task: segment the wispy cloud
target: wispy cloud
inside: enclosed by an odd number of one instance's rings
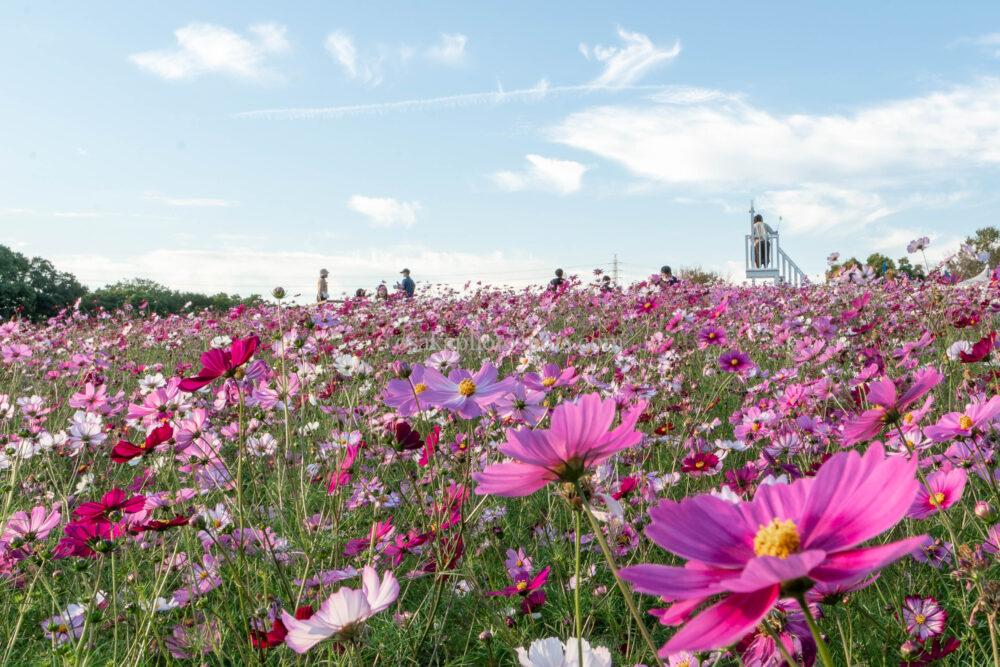
[[[501,86],[498,90],[368,104],[318,107],[278,108],[247,111],[233,114],[235,118],[278,120],[303,120],[336,119],[367,115],[380,115],[385,113],[500,105],[518,102],[537,102],[558,96],[603,93],[613,94],[632,91],[649,92],[661,91],[673,87],[664,85],[610,86],[589,84],[552,86],[543,80],[528,88],[504,90]]]
[[[584,165],[574,161],[549,158],[534,154],[530,154],[525,157],[529,164],[525,171],[500,171],[493,174],[492,178],[499,188],[509,191],[536,190],[552,191],[562,194],[569,194],[580,190],[583,176],[588,168]]]
[[[583,42],[579,46],[580,52],[588,59],[593,59],[605,64],[605,70],[592,83],[600,86],[619,87],[634,84],[652,69],[675,59],[681,53],[681,44],[677,39],[671,47],[661,47],[656,45],[644,34],[628,31],[619,26],[618,33],[623,45],[616,47],[609,47],[597,45],[592,48]]]
[[[223,74],[243,79],[258,80],[277,76],[270,63],[273,56],[282,54],[290,50],[290,44],[286,37],[286,26],[270,23],[259,24],[248,27],[248,37],[221,26],[205,23],[192,23],[174,31],[177,47],[170,49],[149,51],[133,54],[129,57],[132,62],[142,69],[167,80],[185,80],[211,73]]]
[[[238,206],[240,202],[217,198],[181,198],[168,196],[154,191],[149,191],[144,193],[147,198],[175,207],[183,207],[224,208]]]
[[[426,57],[434,61],[451,66],[457,66],[465,63],[466,53],[465,48],[468,40],[467,36],[459,33],[443,33],[438,43],[427,48],[425,52]]]
[[[367,85],[376,86],[383,81],[383,57],[379,55],[373,56],[364,56],[360,55],[352,37],[344,31],[339,30],[330,33],[325,39],[325,48],[338,64],[349,79],[358,81]]]
[[[353,195],[348,202],[348,208],[368,217],[371,227],[411,227],[417,222],[417,215],[422,208],[418,201],[407,202],[385,197],[371,197],[360,195]]]

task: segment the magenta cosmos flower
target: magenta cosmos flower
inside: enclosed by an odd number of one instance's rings
[[[429,388],[422,395],[428,404],[447,409],[454,412],[463,418],[470,419],[477,418],[500,397],[512,390],[514,382],[514,378],[497,379],[498,371],[493,365],[487,362],[475,374],[463,369],[452,370],[447,377],[432,368],[425,369],[423,381]]]
[[[748,355],[738,350],[729,350],[724,352],[720,355],[719,362],[720,367],[724,372],[735,373],[744,373],[753,368],[753,363]]]
[[[814,478],[804,478],[787,485],[761,485],[752,501],[733,504],[708,494],[677,501],[665,500],[649,512],[652,520],[645,532],[659,546],[689,561],[683,567],[649,564],[626,567],[620,573],[639,592],[656,595],[675,603],[661,615],[661,624],[678,625],[703,606],[663,647],[661,656],[681,651],[702,651],[730,645],[750,632],[780,600],[815,583],[827,585],[855,584],[882,567],[929,544],[930,538],[925,535],[867,548],[856,546],[890,529],[905,516],[917,490],[915,459],[887,458],[881,445],[876,443],[862,456],[852,450],[831,456]]]
[[[943,375],[932,367],[926,367],[915,372],[909,386],[899,395],[897,385],[891,379],[886,377],[871,383],[867,391],[867,400],[876,406],[860,414],[844,426],[841,443],[846,447],[878,436],[886,424],[898,423],[909,406],[929,392],[943,380]]]
[[[232,377],[238,368],[250,360],[260,344],[259,339],[255,334],[243,339],[234,339],[227,349],[212,348],[201,355],[202,370],[196,376],[183,379],[179,385],[179,389],[186,392],[193,392],[209,384],[216,379],[223,376]]]
[[[550,428],[544,430],[508,429],[506,443],[499,448],[501,452],[516,461],[491,465],[483,471],[472,476],[478,483],[476,494],[490,494],[513,497],[530,495],[550,482],[557,481],[573,482],[617,452],[640,442],[644,434],[634,428],[647,403],[641,402],[625,415],[617,428],[610,430],[616,414],[616,402],[612,399],[602,400],[597,393],[583,395],[577,402],[560,404],[553,410]]]
[[[565,369],[560,369],[559,366],[553,363],[546,363],[543,368],[541,373],[537,373],[533,372],[525,374],[523,380],[525,385],[531,389],[547,392],[557,387],[570,385],[576,382],[576,371],[574,367],[570,366]]]
[[[1000,412],[1000,396],[994,396],[988,402],[968,404],[962,412],[953,412],[943,415],[936,424],[928,426],[924,429],[924,435],[937,442],[943,442],[955,438],[967,438],[972,436],[974,432],[995,419]]]
[[[967,480],[967,474],[965,470],[960,468],[954,468],[950,470],[939,470],[928,476],[926,488],[922,483],[919,488],[908,513],[909,517],[919,519],[926,518],[942,510],[949,508],[961,499]]]

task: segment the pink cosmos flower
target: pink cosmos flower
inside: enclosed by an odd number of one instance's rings
[[[690,497],[679,502],[664,500],[650,512],[652,522],[646,529],[647,536],[663,548],[689,561],[682,567],[648,564],[626,567],[620,573],[639,592],[660,596],[674,604],[661,615],[662,624],[677,625],[709,602],[715,602],[688,621],[666,644],[660,654],[707,650],[732,644],[751,631],[781,598],[787,598],[790,583],[800,590],[812,582],[831,584],[855,583],[894,561],[927,545],[931,539],[925,535],[867,548],[856,546],[892,528],[906,514],[916,492],[915,459],[887,458],[881,445],[876,443],[863,456],[853,451],[838,453],[825,462],[814,478],[802,478],[791,484],[761,485],[751,502],[731,503],[708,494]]]
[[[30,512],[20,511],[14,513],[9,520],[0,538],[0,544],[7,544],[16,548],[26,543],[45,540],[53,529],[59,522],[61,518],[60,512],[56,509],[49,511],[45,506],[36,506]]]
[[[876,437],[886,424],[898,423],[907,408],[930,391],[943,380],[943,375],[934,368],[929,366],[914,372],[912,381],[902,394],[897,393],[897,384],[889,378],[885,377],[870,384],[867,393],[867,400],[876,406],[862,413],[844,426],[841,442],[845,447]]]
[[[82,636],[87,608],[79,604],[70,604],[64,610],[40,623],[46,640],[53,641],[58,645],[76,641]]]
[[[390,606],[399,596],[399,584],[392,572],[386,572],[380,581],[374,568],[366,566],[362,573],[362,590],[343,587],[331,595],[309,619],[301,620],[282,610],[282,621],[287,630],[285,642],[296,653],[304,654],[318,643],[331,637],[343,638],[351,635],[367,619]]]
[[[209,384],[216,379],[224,376],[231,377],[239,367],[248,362],[258,348],[260,341],[256,334],[243,339],[234,339],[227,349],[212,348],[201,355],[202,370],[196,376],[183,379],[179,385],[179,390],[187,392],[193,392]]]
[[[428,404],[447,409],[466,419],[473,419],[481,416],[485,410],[513,388],[514,378],[497,379],[497,368],[487,362],[475,374],[463,369],[452,370],[447,377],[432,368],[426,368],[424,376],[424,382],[428,388],[424,398]]]
[[[961,468],[954,468],[950,470],[939,470],[927,477],[927,487],[921,484],[907,515],[912,518],[923,519],[950,507],[962,497],[967,478],[967,472]]]
[[[710,346],[724,346],[727,342],[727,338],[725,330],[718,326],[714,325],[708,325],[699,331],[698,338],[698,345],[699,349],[704,349]]]
[[[507,430],[507,442],[499,448],[502,453],[517,461],[491,465],[483,471],[472,476],[478,483],[475,493],[508,496],[524,496],[532,494],[550,482],[559,480],[573,482],[620,450],[630,447],[641,441],[643,434],[634,428],[647,403],[643,401],[622,417],[620,425],[609,432],[616,414],[616,402],[611,399],[602,400],[597,393],[583,395],[576,403],[562,403],[552,413],[550,428],[543,430]]]
[[[936,424],[928,426],[924,429],[924,435],[937,442],[943,442],[955,438],[970,438],[976,430],[993,421],[1000,412],[1000,396],[993,396],[990,400],[984,403],[969,403],[962,412],[951,412],[942,416]]]
[[[383,401],[389,406],[394,408],[404,417],[409,417],[418,413],[422,408],[421,403],[424,399],[420,397],[429,387],[424,382],[425,367],[415,364],[410,370],[409,376],[404,379],[394,379],[389,381],[383,396]]]
[[[948,617],[947,613],[933,597],[922,598],[914,596],[907,596],[904,600],[902,611],[908,633],[922,642],[930,638],[942,634]]]
[[[544,365],[541,373],[525,373],[523,380],[525,385],[531,389],[547,392],[554,388],[574,384],[577,380],[575,367],[570,366],[565,369],[560,369],[559,366],[553,363],[548,363]]]
[[[738,350],[729,350],[720,355],[719,362],[720,367],[724,372],[741,374],[749,371],[755,366],[748,355]]]
[[[542,404],[546,397],[544,392],[527,388],[525,384],[517,383],[509,394],[499,399],[496,403],[497,414],[502,418],[525,422],[531,425],[535,425],[542,420],[547,412],[547,408]]]

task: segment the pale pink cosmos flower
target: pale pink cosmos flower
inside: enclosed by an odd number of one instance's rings
[[[616,416],[616,402],[612,399],[602,400],[598,393],[583,395],[576,403],[562,403],[552,413],[550,429],[541,430],[508,430],[506,443],[498,449],[516,461],[491,465],[483,471],[472,476],[478,483],[475,493],[508,496],[524,496],[532,494],[550,482],[559,481],[574,482],[619,451],[639,443],[644,435],[634,428],[646,404],[641,402],[623,416],[619,427],[609,431]]]
[[[362,572],[362,586],[360,590],[343,587],[329,597],[311,618],[304,620],[296,619],[294,615],[282,611],[282,620],[288,632],[284,642],[296,653],[304,654],[318,643],[331,637],[344,638],[349,636],[373,615],[388,608],[399,596],[399,582],[391,572],[386,572],[380,581],[377,573],[373,567],[367,565]]]
[[[876,437],[887,424],[898,424],[903,417],[907,408],[929,392],[943,380],[943,375],[934,368],[928,366],[915,372],[908,387],[899,394],[897,384],[891,379],[886,377],[871,383],[868,388],[866,399],[875,406],[857,416],[844,426],[841,444],[846,447]]]
[[[55,526],[57,526],[61,518],[61,514],[57,509],[49,510],[43,506],[36,506],[30,512],[20,511],[14,513],[8,521],[3,533],[0,537],[0,543],[11,545],[16,547],[22,544],[45,540]]]
[[[79,639],[82,635],[86,611],[86,607],[78,604],[70,604],[64,610],[41,622],[41,626],[46,639],[59,645]]]

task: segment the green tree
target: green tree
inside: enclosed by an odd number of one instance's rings
[[[988,266],[995,267],[1000,263],[1000,230],[992,226],[977,229],[973,235],[966,238],[965,245],[970,247],[975,254],[986,253]],[[969,278],[981,272],[984,267],[984,263],[972,255],[966,253],[962,253],[948,262],[948,270],[962,278]]]
[[[914,265],[909,258],[904,256],[899,259],[897,263],[897,271],[901,274],[906,274],[909,278],[917,280],[922,280],[926,277],[923,266],[918,264]]]
[[[71,273],[58,271],[49,261],[38,257],[29,258],[0,244],[0,318],[7,319],[17,315],[32,319],[42,319],[56,315],[62,309],[68,307],[86,294],[87,290]]]
[[[122,281],[96,289],[86,300],[85,304],[88,310],[102,309],[112,311],[128,306],[137,309],[141,307],[162,315],[182,312],[186,310],[225,310],[241,304],[252,305],[261,302],[260,296],[254,295],[248,298],[220,293],[211,296],[198,293],[177,291],[151,280],[138,278],[130,280]]]
[[[878,277],[884,277],[890,271],[895,271],[896,265],[894,261],[888,257],[880,253],[872,253],[867,259],[865,264],[873,269]]]

